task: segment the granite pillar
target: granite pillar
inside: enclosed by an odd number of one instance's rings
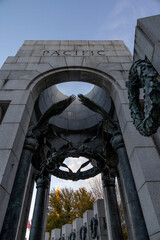
[[[48,176],[39,176],[36,181],[37,183],[37,191],[35,204],[33,216],[31,227],[31,230],[29,240],[43,240],[44,233],[45,229],[45,223],[46,209],[47,197],[50,180]]]
[[[51,232],[51,240],[59,240],[60,236],[60,231],[62,230],[58,229],[53,229]]]
[[[18,226],[19,219],[22,206],[23,198],[29,170],[30,165],[33,153],[37,145],[36,140],[30,137],[26,137],[20,160],[17,171],[16,175],[11,194],[7,210],[3,224],[3,225],[0,237],[1,240],[12,240],[16,238],[16,237]]]
[[[81,218],[75,218],[77,219],[73,220],[73,232],[74,232],[76,236],[76,240],[80,240],[80,228],[82,227],[83,223],[83,219]]]
[[[120,214],[119,213],[117,200],[115,186],[115,178],[110,176],[111,175],[105,174],[103,172],[102,176],[103,188],[104,193],[104,197],[106,213],[107,225],[108,235],[108,239],[111,240],[124,240],[121,226]]]
[[[94,204],[94,216],[97,220],[98,222],[97,231],[97,235],[96,239],[99,240],[106,240],[108,239],[107,230],[107,226],[105,212],[104,203],[104,199],[97,199]]]
[[[45,240],[49,240],[49,232],[45,232]]]
[[[87,235],[87,240],[92,240],[91,236],[90,235],[90,222],[94,215],[93,210],[87,210],[87,211],[83,213],[83,226],[85,226],[87,230],[86,237]]]
[[[72,231],[72,225],[70,224],[66,224],[62,226],[62,237],[64,237],[64,240],[69,240],[70,238],[70,234]]]
[[[127,203],[128,212],[131,223],[131,227],[132,235],[134,240],[140,240],[145,239],[145,240],[149,239],[148,233],[146,227],[143,215],[138,196],[137,192],[132,173],[127,154],[124,144],[122,135],[120,134],[116,134],[111,140],[112,145],[117,153],[119,162],[119,166],[121,171],[121,178],[123,183],[125,194],[127,201],[126,205]]]

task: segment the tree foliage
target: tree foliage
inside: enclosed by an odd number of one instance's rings
[[[77,189],[79,190],[74,190],[71,188],[64,188],[60,190],[59,187],[57,190],[53,189],[50,194],[49,201],[49,206],[47,222],[46,231],[50,231],[55,228],[61,228],[63,224],[71,223],[74,219],[79,217],[83,217],[83,213],[87,210],[93,209],[93,204],[95,200],[91,192],[87,191],[84,187],[82,188]]]

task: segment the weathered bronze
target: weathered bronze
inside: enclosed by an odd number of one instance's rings
[[[93,239],[95,239],[97,236],[98,224],[98,220],[96,218],[92,218],[90,222],[90,234]]]
[[[62,113],[75,99],[75,97],[76,96],[72,95],[71,96],[59,102],[52,105],[40,118],[35,126],[30,130],[30,134],[32,138],[37,140],[38,144],[39,144],[37,149],[32,159],[32,163],[34,167],[38,170],[43,171],[44,165],[49,157],[51,157],[52,153],[51,146],[49,142],[47,140],[47,135],[48,133],[52,133],[55,136],[60,136],[58,132],[56,132],[52,124],[49,123],[50,118],[56,115],[58,115]]]
[[[46,215],[46,211],[47,197],[50,180],[49,176],[38,176],[36,180],[37,186],[37,190],[35,203],[33,215],[29,240],[41,240],[45,239],[43,238],[45,227],[45,222],[44,222]]]
[[[92,177],[93,177],[103,171],[110,172],[110,170],[116,166],[117,166],[117,163],[116,158],[114,161],[110,161],[103,153],[96,150],[88,146],[84,143],[78,147],[73,147],[71,143],[64,145],[57,151],[52,152],[51,156],[47,158],[46,159],[45,163],[43,160],[43,168],[41,169],[41,173],[46,172],[53,175],[63,179],[71,180],[76,181],[82,179],[86,179]],[[81,156],[85,157],[89,160],[81,165],[81,167],[76,171],[78,172],[73,172],[65,163],[64,165],[64,160],[68,157],[78,157]],[[94,166],[90,169],[84,171],[80,171],[90,163]],[[61,170],[60,167],[63,167],[67,169],[67,171]]]
[[[71,232],[69,238],[69,240],[75,240],[76,238],[76,233],[75,232]]]
[[[86,240],[87,236],[87,228],[84,226],[83,225],[80,229],[80,240]]]
[[[108,238],[114,240],[124,240],[122,230],[120,216],[118,208],[118,204],[116,194],[115,179],[116,178],[107,174],[102,174],[102,180],[104,196],[105,201],[104,201],[106,212],[106,217],[108,233]]]
[[[137,60],[131,67],[129,74],[129,81],[125,82],[128,89],[129,107],[131,111],[131,116],[133,119],[133,123],[138,131],[139,131],[141,135],[148,136],[149,136],[157,132],[157,130],[160,125],[160,83],[157,78],[158,74],[152,65],[148,60]],[[141,105],[139,97],[140,95],[140,88],[143,88],[144,98],[144,111],[142,106]]]

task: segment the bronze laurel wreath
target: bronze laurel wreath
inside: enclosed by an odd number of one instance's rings
[[[157,79],[158,75],[158,74],[150,62],[145,60],[137,60],[131,67],[129,74],[129,81],[127,81],[126,85],[128,88],[129,107],[131,111],[131,117],[133,118],[133,122],[136,128],[140,133],[140,134],[145,136],[149,136],[155,133],[160,125],[160,84]],[[140,88],[143,88],[144,98],[144,111],[142,106],[141,105],[139,97],[140,95]]]

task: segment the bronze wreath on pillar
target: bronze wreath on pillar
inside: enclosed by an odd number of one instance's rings
[[[141,135],[148,136],[149,136],[155,133],[160,125],[160,83],[157,78],[158,74],[152,65],[148,60],[138,60],[132,65],[130,70],[129,73],[129,81],[126,82],[126,86],[128,89],[129,107],[131,111],[131,116],[133,119],[133,123],[138,131],[139,131]],[[140,98],[139,100],[140,92],[140,88],[143,88],[144,98],[144,111],[140,103]]]
[[[90,234],[93,240],[94,239],[98,236],[97,235],[98,221],[96,218],[92,218],[90,224]]]

